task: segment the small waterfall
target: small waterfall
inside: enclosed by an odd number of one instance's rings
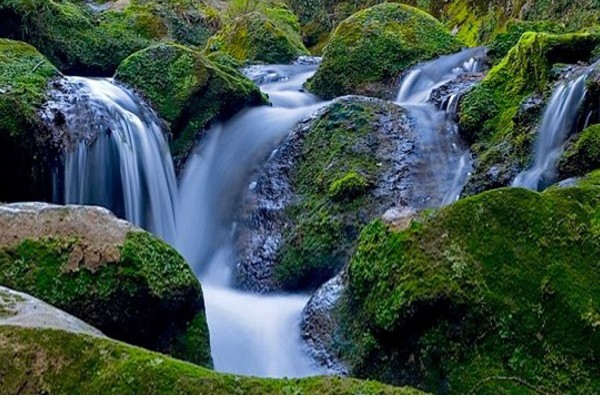
[[[413,70],[402,80],[396,102],[407,110],[415,122],[418,135],[417,142],[420,153],[420,160],[417,167],[417,181],[413,190],[416,208],[439,207],[453,202],[458,199],[472,166],[469,150],[462,142],[454,119],[459,98],[455,94],[450,96],[440,109],[431,103],[431,94],[437,89],[463,74],[480,72],[483,68],[484,48],[471,48],[452,55],[444,56],[420,66]]]
[[[157,116],[130,91],[107,79],[95,79],[76,77],[68,77],[61,82],[61,89],[53,92],[51,101],[46,107],[45,116],[51,125],[59,121],[65,121],[58,129],[66,129],[70,139],[64,159],[63,193],[60,193],[60,185],[55,185],[55,197],[62,200],[67,204],[87,204],[104,206],[135,224],[155,233],[172,244],[175,237],[174,205],[177,193],[176,179],[168,147]]]
[[[580,74],[573,77],[569,76],[557,86],[551,97],[544,113],[535,146],[533,166],[518,175],[511,186],[516,187],[521,187],[533,190],[542,190],[556,181],[556,166],[563,152],[565,144],[568,138],[575,130],[581,107],[586,94],[586,81],[590,73],[597,67],[597,62]]]
[[[289,66],[267,66],[253,67],[245,71],[270,97],[273,107],[257,107],[243,111],[227,122],[213,126],[186,165],[180,188],[180,202],[177,208],[178,233],[175,245],[191,264],[202,281],[207,310],[207,317],[211,334],[211,345],[215,368],[220,371],[260,376],[283,377],[297,377],[320,373],[304,350],[300,332],[301,313],[310,296],[288,295],[264,296],[237,290],[231,286],[230,275],[235,264],[232,237],[235,227],[236,211],[240,206],[239,202],[255,168],[300,121],[325,105],[312,95],[301,92],[302,83],[316,70],[316,65],[293,65]]]

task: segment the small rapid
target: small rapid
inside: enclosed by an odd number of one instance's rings
[[[512,183],[512,187],[521,187],[533,190],[542,190],[557,181],[556,167],[568,138],[575,131],[581,107],[587,93],[586,82],[589,76],[597,66],[597,62],[574,76],[567,76],[565,80],[558,85],[554,91],[544,112],[534,150],[534,158],[532,166],[519,174]]]
[[[484,66],[485,48],[470,48],[455,54],[440,57],[415,68],[402,80],[396,102],[407,110],[414,121],[417,134],[417,145],[419,149],[419,159],[416,172],[417,180],[413,190],[415,201],[414,207],[421,208],[440,207],[456,201],[459,197],[472,167],[470,152],[460,138],[457,125],[454,121],[458,97],[453,94],[441,110],[430,101],[433,91],[463,74],[481,72]]]

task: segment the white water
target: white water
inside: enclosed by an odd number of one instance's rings
[[[534,161],[532,166],[518,175],[513,182],[512,187],[521,187],[540,191],[556,181],[556,165],[564,150],[564,146],[568,138],[574,131],[580,109],[586,94],[586,80],[597,64],[596,63],[579,75],[574,77],[567,77],[554,91],[544,113],[534,151]]]
[[[71,145],[73,149],[64,156],[64,203],[69,204],[84,204],[105,206],[135,224],[153,232],[165,240],[173,243],[175,236],[174,204],[177,188],[174,170],[168,147],[156,116],[153,111],[128,90],[115,84],[110,79],[94,79],[69,76],[62,81],[66,91],[56,93],[50,107],[57,107],[65,117],[67,129],[75,139]]]
[[[180,202],[177,208],[178,233],[175,245],[195,269],[203,284],[215,368],[220,371],[242,374],[275,377],[298,377],[322,373],[312,362],[304,350],[300,334],[301,313],[310,296],[287,295],[267,296],[234,290],[229,279],[234,263],[231,240],[238,202],[255,166],[267,156],[298,122],[322,106],[315,97],[299,91],[303,82],[313,73],[316,66],[265,66],[246,70],[247,74],[256,80],[269,95],[274,106],[253,108],[242,112],[227,122],[213,127],[198,147],[198,152],[188,161],[180,188]],[[289,74],[291,78],[281,80]]]
[[[416,125],[417,137],[417,144],[420,154],[417,170],[418,181],[413,190],[418,208],[443,206],[458,200],[471,168],[470,150],[461,142],[457,127],[453,120],[458,100],[457,96],[452,97],[443,111],[437,108],[429,101],[433,91],[464,73],[481,72],[484,48],[472,48],[452,55],[444,56],[420,66],[413,70],[402,80],[396,102],[408,110]]]

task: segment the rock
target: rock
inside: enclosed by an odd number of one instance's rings
[[[315,74],[307,83],[307,88],[312,92],[325,98],[331,98],[347,94],[375,95],[381,97],[389,97],[389,88],[403,71],[417,63],[460,50],[461,44],[433,17],[413,7],[392,3],[383,3],[357,13],[340,23],[333,33],[323,53],[323,62]]]
[[[125,221],[117,219],[107,210],[98,207],[76,206],[56,206],[43,203],[19,203],[0,206],[0,285],[25,292],[69,313],[100,330],[110,337],[171,354],[204,365],[211,365],[208,333],[200,284],[183,258],[166,244]]]
[[[33,47],[25,43],[6,39],[0,39],[0,188],[0,202],[9,201],[51,198],[51,170],[58,154],[58,148],[50,133],[44,126],[38,114],[42,105],[46,100],[49,83],[60,76],[58,70]]]
[[[404,109],[392,103],[363,97],[350,96],[337,100],[298,126],[277,149],[259,172],[246,196],[244,212],[236,234],[240,259],[235,272],[236,281],[241,287],[260,292],[279,290],[305,290],[316,288],[337,274],[348,260],[360,229],[372,219],[391,207],[409,203],[411,194],[411,168],[415,163],[414,135],[411,123]]]
[[[8,289],[0,286],[0,326],[16,326],[28,328],[33,328],[56,329],[76,333],[82,333],[101,337],[104,336],[99,330],[72,316],[33,297],[26,294]]]
[[[169,44],[161,44],[144,49],[130,56],[119,66],[115,78],[132,87],[148,99],[160,116],[170,123],[175,139],[172,145],[172,152],[179,169],[197,142],[198,136],[210,121],[220,117],[225,118],[234,114],[245,106],[258,105],[266,102],[257,86],[243,76],[237,69],[210,60],[200,52],[179,45]]]
[[[558,167],[560,178],[565,179],[571,177],[580,177],[599,168],[600,168],[600,125],[592,125],[583,131],[566,150],[559,161]]]
[[[381,220],[389,226],[392,231],[401,231],[409,228],[411,223],[415,218],[417,214],[417,211],[409,207],[404,207],[402,208],[396,207],[388,210],[381,216]]]
[[[329,376],[313,377],[301,379],[273,379],[237,376],[219,373],[180,361],[149,351],[107,339],[61,331],[0,326],[0,373],[3,378],[0,382],[0,394],[85,394],[89,395],[110,394],[134,394],[138,395],[161,394],[204,394],[208,395],[225,394],[421,394],[416,389],[393,387],[375,382]]]
[[[347,283],[337,305],[334,351],[348,367],[351,376],[373,379],[395,384],[407,384],[436,393],[594,393],[600,390],[600,367],[597,362],[600,345],[600,286],[598,277],[600,250],[596,244],[600,203],[600,170],[568,188],[552,187],[541,194],[523,189],[509,188],[490,191],[464,199],[438,211],[421,215],[405,231],[396,231],[378,219],[365,228],[349,264]]]

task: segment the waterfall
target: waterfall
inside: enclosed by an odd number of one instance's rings
[[[551,97],[544,113],[535,146],[533,166],[518,175],[511,186],[520,187],[536,190],[541,190],[548,186],[556,181],[556,165],[563,152],[568,137],[575,131],[580,109],[586,94],[586,81],[590,73],[597,67],[596,63],[579,74],[573,77],[569,76],[557,86]]]
[[[413,192],[417,208],[437,207],[449,204],[457,200],[461,193],[472,166],[469,150],[462,142],[458,133],[458,128],[454,120],[458,99],[453,93],[441,109],[431,103],[432,92],[463,74],[480,72],[483,68],[484,48],[472,48],[428,62],[414,69],[402,80],[396,102],[407,110],[415,122],[417,134],[417,145],[419,149],[419,160],[416,173],[417,179]]]
[[[175,246],[191,264],[202,281],[211,336],[211,346],[215,368],[220,371],[271,377],[297,377],[321,373],[304,350],[300,332],[301,313],[310,296],[304,295],[280,295],[266,296],[240,291],[232,287],[230,276],[235,263],[232,239],[239,202],[256,166],[268,156],[297,123],[324,105],[311,95],[300,91],[305,80],[315,72],[316,65],[305,65],[253,67],[244,71],[270,96],[273,107],[256,107],[243,111],[227,122],[213,126],[186,165],[180,188],[180,199],[177,209],[178,230]]]
[[[176,179],[169,150],[157,116],[130,91],[116,84],[109,79],[95,79],[76,77],[67,77],[61,82],[60,89],[52,92],[52,101],[47,105],[44,114],[51,125],[64,120],[59,129],[66,129],[70,139],[64,159],[63,183],[64,189],[62,193],[55,193],[55,197],[62,200],[67,204],[87,204],[104,206],[135,224],[153,232],[172,244],[175,238],[175,212],[174,208],[177,191]],[[55,191],[60,191],[60,185],[56,184]]]

